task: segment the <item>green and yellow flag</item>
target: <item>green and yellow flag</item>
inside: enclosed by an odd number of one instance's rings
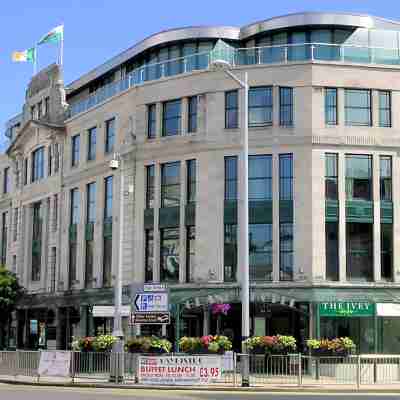
[[[12,54],[12,61],[15,62],[30,62],[34,63],[36,58],[36,50],[35,48],[31,48],[23,51],[14,51]]]

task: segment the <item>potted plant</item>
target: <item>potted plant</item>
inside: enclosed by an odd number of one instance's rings
[[[310,351],[311,355],[320,357],[325,356],[329,356],[344,357],[349,355],[353,353],[356,347],[352,339],[345,337],[338,337],[340,338],[328,339],[309,339],[307,342],[307,346]]]
[[[285,355],[292,352],[295,352],[297,347],[296,340],[293,336],[276,335],[274,336],[257,336],[251,337],[244,341],[245,346],[246,346],[250,353],[254,354],[279,355]]]
[[[172,344],[166,339],[162,339],[155,336],[148,337],[144,336],[145,337],[135,337],[128,340],[125,346],[126,351],[130,353],[169,353],[172,348]]]
[[[227,351],[232,350],[232,344],[231,340],[227,337],[222,335],[207,335],[200,337],[182,337],[179,342],[179,347],[182,352],[194,354],[223,354]]]

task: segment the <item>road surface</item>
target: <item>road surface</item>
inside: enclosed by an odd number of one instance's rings
[[[383,399],[392,400],[400,398],[400,394],[373,394],[369,395],[364,393],[356,394],[342,394],[338,393],[332,394],[302,393],[301,394],[291,393],[257,393],[253,392],[247,393],[230,391],[230,392],[168,391],[164,390],[124,389],[102,389],[39,387],[10,385],[0,384],[0,400],[118,400],[122,400],[126,399],[135,400],[158,400],[162,399],[171,400],[259,400],[339,400],[378,400]]]

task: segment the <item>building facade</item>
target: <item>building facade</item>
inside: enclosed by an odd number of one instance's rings
[[[98,306],[111,306],[118,267],[122,266],[123,304],[131,304],[133,289],[146,282],[164,282],[170,290],[172,325],[162,327],[128,326],[128,317],[123,318],[125,335],[156,333],[171,337],[221,332],[233,337],[236,349],[241,343],[240,271],[244,267],[238,264],[238,205],[242,196],[239,170],[244,110],[244,90],[223,71],[212,69],[213,61],[223,59],[232,65],[231,71],[240,78],[248,72],[249,172],[249,211],[251,330],[253,334],[293,334],[302,346],[308,337],[352,336],[361,352],[397,353],[400,345],[394,333],[400,325],[400,268],[399,264],[400,196],[400,116],[396,111],[400,106],[400,23],[373,17],[348,14],[304,13],[278,17],[239,28],[228,27],[176,29],[153,35],[66,86],[58,65],[53,65],[35,75],[28,87],[22,113],[9,121],[6,132],[11,144],[0,159],[2,190],[0,197],[0,260],[16,273],[28,291],[19,304],[9,330],[10,344],[24,349],[45,345],[49,348],[69,348],[72,336],[112,332],[112,317]],[[228,315],[217,320],[210,310],[211,304],[224,302],[232,305]],[[111,160],[119,160],[117,169],[109,167]]]

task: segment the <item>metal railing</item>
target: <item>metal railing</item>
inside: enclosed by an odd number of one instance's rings
[[[363,385],[400,385],[400,355],[361,355],[342,357],[317,357],[300,354],[277,355],[253,354],[248,355],[229,352],[223,356],[222,376],[211,383],[228,387],[241,386],[244,380],[248,379],[250,386],[281,385],[350,385],[359,388]],[[128,384],[138,383],[138,368],[140,354],[117,353],[71,352],[71,362],[69,374],[64,379],[72,383],[88,381],[97,382],[124,382]],[[46,380],[45,376],[39,376],[38,371],[41,351],[2,351],[0,355],[0,379],[6,377],[25,377]],[[243,377],[242,365],[246,357],[249,357],[249,377]]]
[[[400,53],[399,49],[350,45],[318,43],[303,43],[299,44],[292,44],[247,48],[232,49],[224,53],[219,50],[194,54],[157,63],[144,65],[130,72],[122,79],[104,86],[83,100],[71,104],[69,110],[69,116],[72,117],[83,112],[128,89],[146,82],[190,72],[208,69],[212,59],[220,58],[221,53],[234,66],[244,66],[248,65],[286,63],[305,61],[326,61],[346,63],[396,65],[400,65]]]

